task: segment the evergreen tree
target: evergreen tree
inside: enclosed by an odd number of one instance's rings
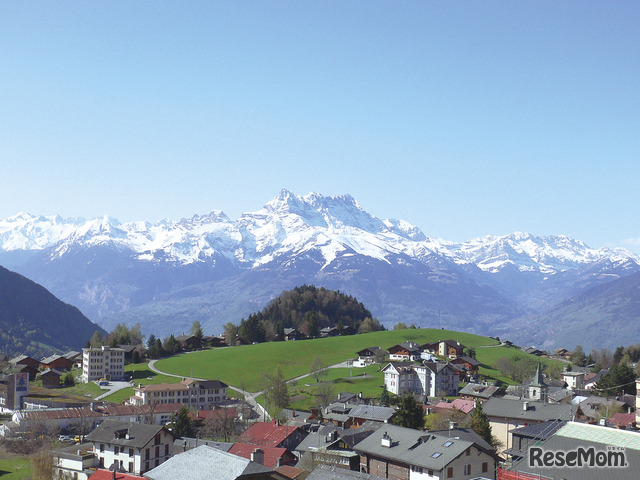
[[[384,386],[383,384],[383,389],[380,398],[380,402],[381,406],[383,406],[387,407],[390,405],[391,399],[388,391],[385,384]]]
[[[487,416],[483,411],[481,402],[478,400],[476,400],[475,407],[470,416],[471,424],[471,428],[486,441],[491,444],[494,444],[494,440],[492,434],[491,427]]]
[[[156,338],[154,334],[151,334],[148,339],[147,342],[147,349],[149,349],[155,344]]]
[[[581,345],[576,345],[576,346],[573,353],[570,358],[572,363],[577,366],[582,367],[584,367],[587,363],[587,359]]]
[[[176,436],[181,437],[193,437],[193,423],[189,416],[189,410],[184,405],[179,411],[175,420],[173,424],[173,432]]]
[[[606,396],[610,396],[624,394],[631,394],[635,395],[636,391],[635,381],[636,377],[635,371],[630,367],[622,362],[610,368],[609,372],[598,381],[594,390],[597,395]]]
[[[391,420],[393,424],[409,428],[420,429],[424,427],[424,417],[422,408],[411,394],[404,394],[401,398],[396,412]]]

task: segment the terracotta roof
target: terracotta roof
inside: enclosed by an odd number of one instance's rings
[[[618,426],[627,426],[631,425],[636,422],[636,417],[635,413],[628,414],[626,413],[614,413],[608,420],[608,422]]]
[[[279,426],[273,423],[256,422],[238,437],[239,442],[268,447],[271,446],[276,447],[297,431],[298,427],[283,425]]]
[[[279,459],[286,455],[288,451],[286,448],[278,447],[267,447],[254,445],[243,443],[234,443],[232,447],[227,451],[230,453],[250,460],[253,451],[258,448],[262,449],[264,453],[264,460],[263,465],[269,468],[276,468]],[[289,456],[295,458],[293,454]]]
[[[281,466],[277,468],[276,469],[277,472],[282,475],[292,480],[296,478],[305,472],[305,471],[296,467],[285,465],[286,466]]]
[[[105,417],[104,413],[92,410],[90,407],[84,407],[80,408],[76,407],[66,408],[58,409],[26,410],[21,411],[19,415],[28,420],[47,420],[69,418],[67,419],[80,418],[84,418]]]
[[[113,472],[108,470],[98,469],[94,474],[89,477],[89,480],[113,480]],[[147,480],[143,477],[142,477],[121,473],[116,472],[115,479],[118,480]]]
[[[439,409],[455,409],[462,412],[466,414],[471,412],[475,407],[474,401],[461,399],[454,399],[452,403],[442,401],[435,405],[434,408]]]

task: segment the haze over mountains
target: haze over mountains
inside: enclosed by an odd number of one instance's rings
[[[261,209],[232,221],[221,210],[179,221],[121,223],[108,217],[94,219],[43,217],[21,214],[0,221],[0,264],[40,283],[61,299],[78,307],[90,318],[108,330],[118,322],[141,323],[143,332],[159,336],[187,331],[194,320],[199,320],[207,333],[221,333],[224,322],[235,322],[262,308],[282,291],[306,283],[338,290],[353,295],[388,327],[400,321],[426,327],[443,327],[509,338],[523,344],[533,343],[546,349],[555,346],[613,347],[640,341],[640,306],[629,298],[636,296],[640,258],[623,249],[594,249],[566,236],[537,237],[524,233],[484,237],[459,244],[429,237],[418,228],[400,220],[381,220],[365,211],[350,195],[327,197],[313,193],[302,197],[284,190]],[[610,303],[616,297],[617,307]]]

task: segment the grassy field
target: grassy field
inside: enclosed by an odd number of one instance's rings
[[[517,384],[511,378],[503,376],[495,367],[499,358],[517,358],[525,360],[533,360],[542,364],[543,366],[550,367],[555,365],[561,368],[566,364],[563,362],[546,358],[537,357],[521,351],[514,347],[498,346],[497,347],[481,348],[476,348],[476,359],[482,363],[479,372],[481,375],[495,379],[507,384]]]
[[[221,348],[180,355],[160,360],[156,364],[157,368],[163,371],[180,375],[211,379],[218,379],[233,386],[242,387],[249,391],[258,391],[262,389],[265,375],[273,373],[278,366],[286,378],[293,378],[308,373],[314,357],[318,355],[325,365],[335,364],[355,357],[356,352],[367,347],[378,346],[386,349],[404,341],[413,341],[417,343],[424,343],[447,339],[457,340],[466,346],[494,345],[499,343],[490,338],[472,334],[436,329],[405,329],[348,336],[290,342],[274,342],[226,348]]]
[[[178,383],[181,379],[179,378],[158,374],[150,370],[147,363],[140,363],[138,364],[127,364],[124,369],[127,379],[132,378],[136,385],[139,384],[146,385],[150,384],[169,383]],[[104,398],[105,401],[120,403],[128,399],[134,392],[133,388],[126,388],[115,392],[115,393]]]
[[[345,391],[355,393],[362,392],[364,398],[370,398],[379,397],[382,391],[382,386],[384,382],[384,377],[383,373],[379,371],[379,365],[372,365],[364,368],[333,368],[328,370],[326,381],[330,384],[332,396],[334,397],[339,393]],[[316,406],[318,403],[315,396],[319,388],[314,377],[308,376],[290,385],[290,394],[294,400],[289,408],[308,411],[310,407]]]
[[[32,470],[30,460],[23,456],[18,456],[6,454],[0,454],[0,477],[4,480],[25,480],[31,478]]]

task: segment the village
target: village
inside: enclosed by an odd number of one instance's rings
[[[555,479],[553,469],[528,464],[528,449],[534,445],[549,445],[549,449],[591,446],[599,450],[612,446],[624,448],[628,467],[617,470],[615,478],[636,478],[640,460],[637,409],[640,396],[624,393],[624,387],[604,396],[599,383],[613,367],[594,372],[592,367],[580,367],[570,363],[573,353],[561,348],[549,353],[528,347],[518,348],[504,341],[471,347],[449,337],[424,343],[405,341],[386,348],[371,346],[353,352],[352,357],[330,367],[316,360],[302,381],[313,384],[320,400],[331,367],[348,367],[352,379],[354,371],[377,371],[380,393],[373,397],[358,390],[324,391],[324,400],[305,410],[290,407],[290,397],[278,402],[277,393],[245,391],[219,380],[173,375],[172,382],[144,383],[132,377],[134,345],[90,347],[38,360],[23,354],[11,359],[0,380],[1,445],[19,451],[19,445],[50,440],[49,456],[52,478],[82,480],[119,479],[126,480],[199,478],[301,480],[307,478],[419,480],[437,479]],[[508,348],[528,357],[536,368],[520,382],[507,385],[481,374],[480,349]],[[187,358],[199,352],[260,348],[258,344],[220,348],[225,337],[197,339],[185,334],[177,338]],[[302,340],[300,332],[288,328],[280,345],[314,345],[351,336],[365,342],[368,335],[328,327],[317,340]],[[103,393],[87,400],[46,395],[46,391],[61,391],[70,376],[80,385],[98,385]],[[119,391],[133,393],[119,403],[102,399]],[[563,366],[556,378],[546,373],[548,360]],[[582,468],[562,472],[564,478],[584,478]]]

